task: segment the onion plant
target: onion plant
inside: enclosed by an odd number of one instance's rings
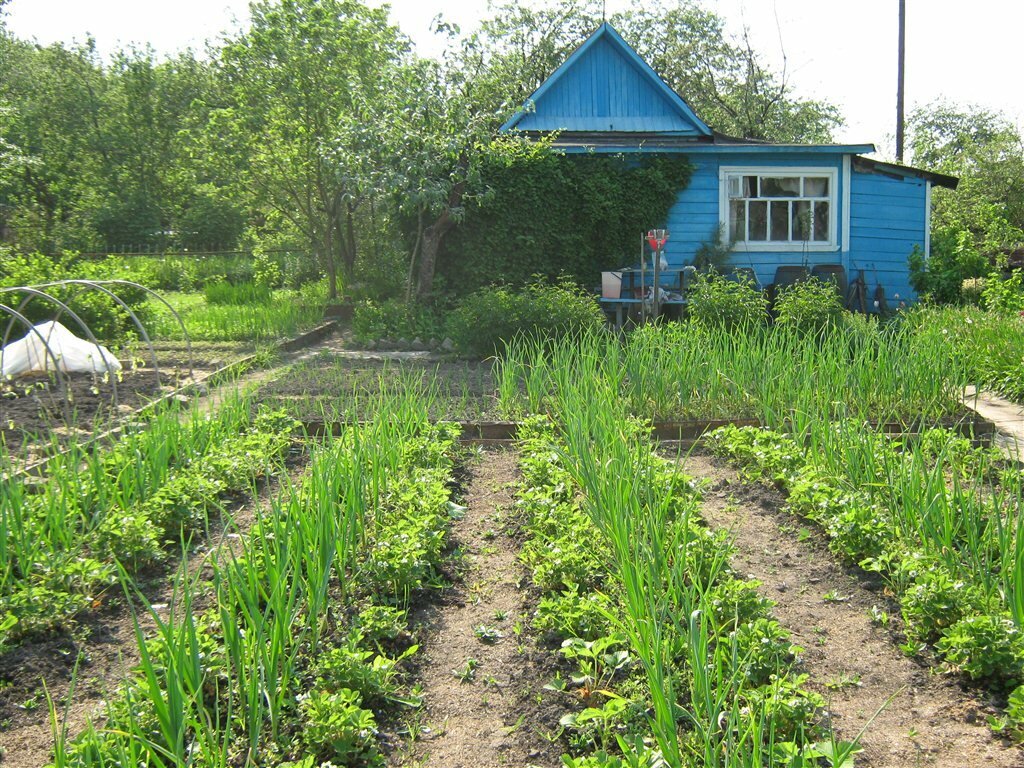
[[[339,436],[329,434],[312,443],[307,471],[299,483],[285,482],[249,531],[241,531],[208,557],[209,589],[184,566],[166,616],[151,607],[148,612],[157,634],[136,633],[141,663],[111,704],[106,728],[86,732],[69,749],[68,766],[109,765],[128,756],[137,764],[187,766],[258,765],[315,754],[344,763],[374,751],[373,713],[361,707],[360,690],[335,689],[321,660],[334,650],[352,648],[360,664],[364,658],[362,631],[352,618],[367,600],[387,604],[407,598],[411,583],[396,584],[390,594],[376,571],[403,572],[408,554],[418,563],[439,563],[447,521],[454,431],[429,422],[429,396],[403,390],[369,406],[380,415],[369,423],[346,423]],[[312,733],[334,733],[350,715],[360,724],[346,736],[311,744]],[[409,545],[395,562],[380,560],[380,552],[399,538]],[[395,660],[373,667],[393,682]],[[392,525],[405,525],[400,536]]]
[[[764,602],[755,597],[733,614],[721,614],[724,594],[737,595],[753,588],[734,579],[727,560],[731,551],[725,541],[699,524],[697,494],[679,469],[680,461],[665,461],[653,453],[647,428],[630,414],[631,403],[621,396],[626,376],[614,351],[581,345],[577,348],[555,346],[546,353],[572,362],[550,367],[551,387],[545,402],[558,429],[561,459],[583,494],[583,506],[610,553],[611,594],[620,595],[619,612],[608,610],[610,620],[626,637],[643,670],[651,706],[650,724],[662,759],[668,765],[750,765],[771,762],[784,741],[799,752],[816,738],[819,700],[800,689],[800,680],[789,678],[784,661],[772,669],[779,682],[770,684],[750,676],[750,661],[755,650],[740,645],[740,629],[748,633],[756,615],[763,616]],[[772,713],[783,701],[800,702],[801,714],[787,721],[801,723],[784,734]]]

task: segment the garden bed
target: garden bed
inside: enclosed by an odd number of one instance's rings
[[[27,376],[4,383],[4,396],[0,398],[0,442],[11,456],[23,454],[22,459],[31,460],[33,450],[54,444],[66,445],[77,438],[86,439],[111,427],[114,423],[151,403],[242,359],[252,351],[250,346],[233,343],[215,344],[203,343],[192,345],[191,355],[186,344],[170,342],[154,345],[159,372],[154,368],[147,349],[134,349],[118,357],[125,361],[135,360],[140,367],[127,366],[119,373],[116,384],[108,378],[87,373],[68,374],[69,400],[66,405],[61,381],[46,375]]]

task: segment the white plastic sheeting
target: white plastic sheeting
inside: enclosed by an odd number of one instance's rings
[[[0,356],[0,375],[14,377],[26,373],[54,370],[56,357],[56,368],[66,372],[91,372],[102,373],[119,370],[123,367],[113,354],[104,346],[94,344],[78,337],[58,322],[49,321],[37,325],[22,338],[7,345]]]

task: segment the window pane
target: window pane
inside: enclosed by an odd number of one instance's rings
[[[829,185],[829,177],[806,177],[804,180],[804,197],[827,197],[829,193],[828,187]]]
[[[766,197],[800,197],[800,177],[762,177],[761,182],[761,196]]]
[[[749,201],[749,240],[754,241],[763,241],[767,239],[767,233],[768,213],[767,209],[768,203],[764,201]]]
[[[811,211],[810,207],[811,203],[806,201],[798,201],[793,203],[792,210],[792,240],[808,240],[811,226]]]
[[[757,186],[757,176],[745,176],[743,179],[743,184],[742,197],[753,198],[758,197]]]
[[[746,209],[746,202],[742,200],[732,200],[730,204],[729,235],[731,241],[735,242],[742,241],[746,239],[745,231],[746,217],[745,213]]]
[[[775,241],[789,241],[789,207],[790,203],[785,201],[774,201],[770,203],[770,240]]]
[[[814,203],[813,239],[816,241],[828,241],[830,228],[829,223],[829,201],[819,201]]]

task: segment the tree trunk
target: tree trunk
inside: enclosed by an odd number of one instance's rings
[[[333,244],[332,231],[333,227],[329,224],[324,230],[323,234],[322,243],[323,250],[322,255],[325,269],[327,273],[329,290],[328,300],[331,301],[337,300],[338,296],[337,270],[333,252]]]
[[[424,230],[420,251],[419,280],[417,298],[422,301],[429,298],[433,291],[433,281],[435,273],[437,256],[445,236],[455,225],[447,208],[436,221]]]
[[[357,206],[350,202],[346,202],[345,220],[344,245],[346,257],[344,265],[347,282],[352,282],[354,274],[354,269],[357,255],[355,229],[354,222],[354,213]]]
[[[469,161],[467,152],[463,152],[460,156],[457,165],[460,178],[450,189],[446,207],[436,221],[424,230],[420,252],[419,286],[417,296],[421,301],[430,297],[433,291],[433,283],[436,267],[437,256],[444,238],[456,223],[450,212],[461,205],[467,182],[466,177]]]
[[[411,302],[413,298],[415,270],[418,255],[423,238],[424,226],[423,222],[425,210],[422,205],[418,207],[417,218],[417,234],[410,258],[407,280],[406,302]]]

